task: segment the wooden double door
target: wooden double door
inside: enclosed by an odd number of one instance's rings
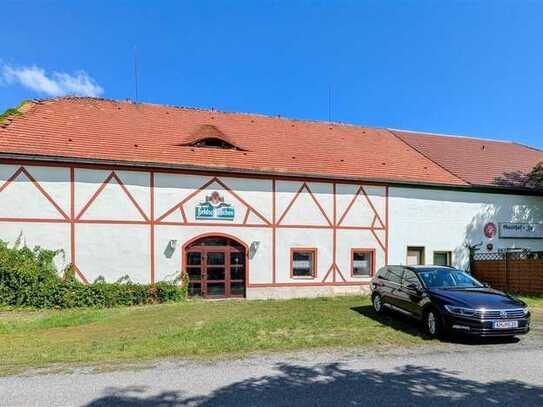
[[[245,297],[246,271],[246,250],[242,245],[231,239],[220,237],[207,237],[193,243],[185,249],[185,268],[189,278],[189,285],[188,290],[189,296],[200,296],[206,298],[214,298]]]

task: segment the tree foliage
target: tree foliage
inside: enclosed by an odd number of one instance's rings
[[[543,162],[539,162],[530,172],[517,171],[504,173],[504,175],[495,179],[495,183],[500,186],[529,189],[543,191]]]

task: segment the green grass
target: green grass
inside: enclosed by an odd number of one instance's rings
[[[538,308],[543,308],[543,296],[523,296],[519,298],[521,299],[525,302],[531,307]]]
[[[259,351],[287,351],[314,348],[337,348],[358,347],[375,349],[398,346],[411,346],[429,342],[420,335],[417,325],[393,316],[378,317],[371,310],[369,298],[357,296],[279,301],[199,301],[130,308],[65,310],[61,311],[24,311],[16,310],[0,312],[0,374],[13,373],[29,368],[88,364],[101,366],[122,363],[142,362],[169,357],[186,358],[233,357]],[[533,304],[543,307],[543,299],[528,299]]]

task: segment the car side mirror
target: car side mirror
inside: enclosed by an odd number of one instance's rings
[[[483,283],[483,286],[486,288],[491,288],[491,287],[488,283],[484,282],[486,283]]]

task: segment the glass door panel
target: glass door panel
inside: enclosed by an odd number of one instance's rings
[[[209,266],[224,266],[225,264],[225,252],[223,251],[208,251],[206,255],[206,260],[207,258],[206,265]]]
[[[230,269],[230,279],[233,280],[244,280],[245,278],[245,267],[243,266],[231,266]]]
[[[240,266],[245,264],[245,256],[243,252],[231,252],[230,255],[230,263],[232,266],[236,266],[240,265]]]
[[[232,281],[230,285],[230,294],[231,296],[242,297],[245,295],[245,283],[242,281]]]
[[[212,297],[221,297],[225,296],[225,283],[223,282],[218,283],[214,282],[213,283],[209,282],[208,284],[207,282],[207,296]]]
[[[201,252],[196,252],[192,251],[187,253],[187,263],[186,261],[187,266],[200,266],[201,264],[202,255]]]
[[[220,280],[224,281],[226,278],[225,267],[218,267],[214,266],[212,267],[208,266],[207,269],[207,279],[208,281],[213,280]]]

